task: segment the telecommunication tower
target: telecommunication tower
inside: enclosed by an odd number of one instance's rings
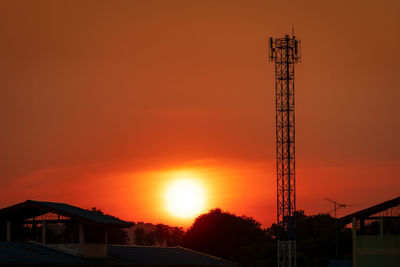
[[[283,229],[283,233],[278,236],[278,267],[296,267],[296,248],[295,225],[293,214],[296,209],[295,172],[295,93],[294,83],[295,73],[294,65],[301,60],[300,45],[300,41],[293,36],[286,35],[285,37],[276,39],[270,38],[269,57],[270,61],[275,63],[275,83],[276,105],[276,145],[277,189],[277,223]]]

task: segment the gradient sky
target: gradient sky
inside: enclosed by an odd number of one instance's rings
[[[279,37],[291,32],[293,25],[297,37],[302,40],[302,62],[296,66],[296,136],[297,208],[312,214],[330,211],[333,207],[324,197],[355,206],[339,212],[339,216],[397,196],[400,192],[400,88],[398,78],[400,74],[400,2],[396,0],[372,1],[224,1],[191,0],[181,1],[11,1],[0,1],[0,196],[0,208],[29,199],[65,202],[87,208],[94,206],[127,220],[186,225],[191,222],[180,221],[168,215],[163,205],[162,196],[166,185],[178,173],[187,172],[201,180],[207,191],[207,209],[218,207],[231,212],[252,216],[266,226],[276,220],[275,135],[274,79],[273,64],[267,61],[268,36]]]

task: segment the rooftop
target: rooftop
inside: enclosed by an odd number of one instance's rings
[[[350,214],[340,218],[338,220],[339,223],[347,224],[351,223],[353,218],[360,219],[364,219],[376,214],[395,207],[400,205],[400,196],[395,198],[378,204],[359,211]]]
[[[14,266],[30,264],[39,265],[56,265],[71,266],[78,265],[83,266],[87,265],[94,266],[117,266],[121,265],[126,266],[193,266],[202,267],[200,266],[213,267],[234,267],[236,264],[222,259],[180,247],[155,247],[133,246],[120,246],[112,245],[108,246],[109,256],[107,259],[87,259],[67,254],[45,246],[38,243],[28,242],[0,242],[0,265],[10,264]]]
[[[50,202],[27,200],[27,201],[8,207],[0,209],[0,219],[7,220],[23,220],[34,217],[46,214],[47,213],[53,213],[68,217],[75,220],[80,221],[91,224],[100,225],[109,225],[121,227],[129,227],[133,225],[133,223],[121,220],[117,218],[111,216],[105,215],[95,211],[87,210],[67,204],[63,203]]]

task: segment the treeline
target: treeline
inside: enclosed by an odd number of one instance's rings
[[[185,233],[182,227],[171,227],[167,225],[161,224],[154,225],[153,229],[147,230],[139,224],[134,227],[133,235],[135,245],[156,246],[154,245],[161,246],[177,246],[181,245]]]
[[[262,228],[259,222],[250,217],[237,215],[217,209],[197,217],[191,227],[185,231],[181,228],[160,224],[138,223],[130,229],[110,228],[108,234],[108,243],[113,244],[132,244],[150,246],[180,246],[195,250],[235,262],[244,267],[263,266],[277,266],[277,236],[283,232],[280,226],[275,224],[266,229]],[[336,228],[337,226],[338,259],[351,259],[352,253],[352,241],[351,230],[341,225],[336,225],[335,219],[329,215],[323,214],[308,216],[302,211],[296,211],[295,215],[297,238],[297,267],[312,267],[327,266],[329,261],[335,259],[335,248]],[[47,243],[78,243],[78,224],[72,222],[65,225],[55,224],[49,224],[47,230]],[[30,227],[16,224],[12,229],[14,241],[36,240],[41,242],[41,227],[34,225]],[[86,225],[84,229],[85,239],[88,243],[104,243],[104,229]],[[379,228],[377,224],[372,223],[364,229],[367,234]],[[0,225],[1,239],[5,241],[5,234],[6,224]],[[393,227],[397,226],[396,231],[400,230],[400,225],[397,224],[390,228],[390,232],[394,232]],[[111,216],[93,207],[92,211]]]
[[[236,262],[241,266],[277,266],[277,236],[282,233],[281,227],[275,224],[264,230],[259,222],[248,216],[239,216],[215,208],[209,212],[198,217],[190,228],[185,232],[180,228],[171,227],[161,224],[156,225],[152,231],[146,231],[140,227],[135,228],[135,244],[143,245],[181,246]],[[352,250],[351,230],[336,224],[335,219],[329,215],[325,214],[306,216],[303,211],[297,211],[295,215],[297,234],[297,267],[306,267],[327,266],[330,260],[335,260],[335,227],[337,227],[338,259],[344,259],[351,260]]]

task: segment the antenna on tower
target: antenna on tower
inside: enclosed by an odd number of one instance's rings
[[[341,208],[344,208],[354,206],[352,205],[351,205],[340,203],[334,200],[328,198],[324,198],[324,200],[326,200],[334,204],[334,209],[333,209],[328,213],[334,212],[335,226],[335,256],[337,260],[338,258],[338,235],[337,231],[338,227],[337,226],[337,210]]]
[[[337,210],[339,209],[354,206],[352,205],[340,203],[334,200],[328,198],[324,198],[324,200],[326,200],[334,204],[334,209],[333,209],[328,213],[334,212],[334,218],[336,219],[337,214]]]
[[[276,124],[276,158],[277,180],[277,224],[282,227],[283,232],[277,236],[278,242],[278,267],[296,267],[296,231],[294,213],[296,210],[296,199],[295,158],[295,103],[294,99],[295,93],[294,83],[295,75],[295,64],[299,62],[301,57],[300,48],[300,41],[294,37],[294,29],[292,29],[292,36],[286,35],[280,38],[269,38],[269,60],[275,64],[275,88]]]

